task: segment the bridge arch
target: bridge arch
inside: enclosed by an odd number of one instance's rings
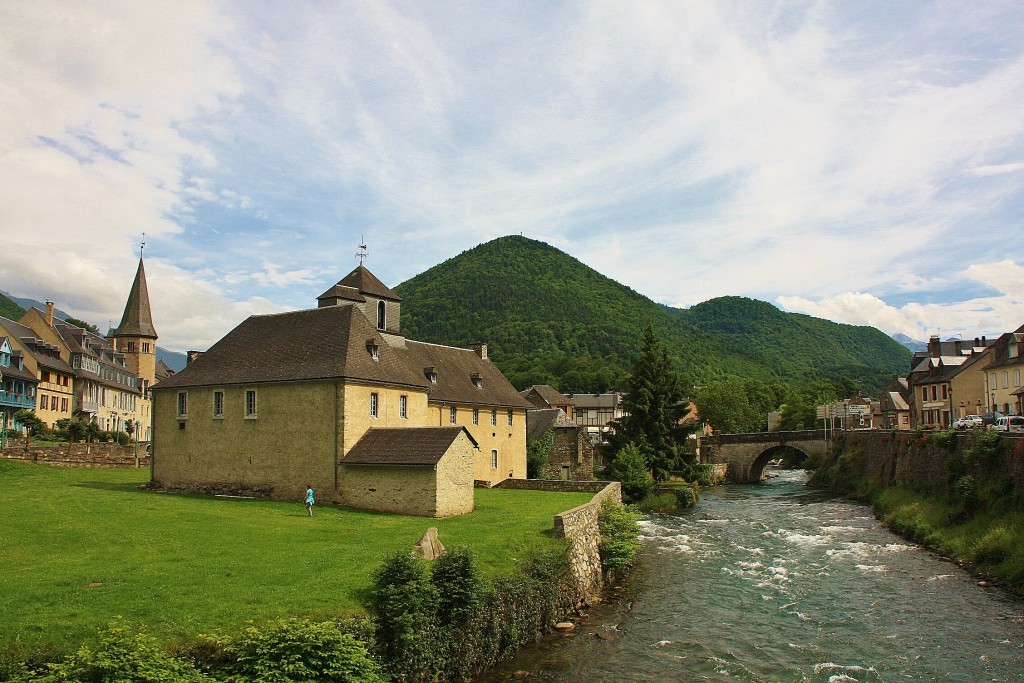
[[[713,436],[700,438],[698,443],[702,463],[726,465],[726,481],[732,483],[755,483],[760,481],[766,464],[772,459],[791,449],[798,451],[805,456],[823,456],[829,451],[830,443],[825,432],[821,430],[773,432],[738,434],[717,434]]]

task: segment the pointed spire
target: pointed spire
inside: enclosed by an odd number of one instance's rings
[[[136,337],[147,337],[155,340],[158,336],[153,325],[144,268],[143,259],[140,257],[137,273],[125,307],[121,322],[114,332],[115,337],[131,336]]]

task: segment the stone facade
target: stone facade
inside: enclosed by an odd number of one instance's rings
[[[139,467],[149,467],[150,461],[146,444],[140,443],[137,450],[135,444],[123,445],[112,443],[77,443],[43,447],[31,447],[25,449],[23,440],[8,441],[4,450],[0,452],[0,457],[13,460],[23,460],[45,464],[65,466],[94,467],[118,467],[122,468],[135,467],[137,452]]]
[[[830,449],[823,430],[816,431],[776,432],[724,435],[698,438],[698,449],[700,461],[707,464],[727,464],[726,478],[729,483],[756,482],[760,480],[765,466],[769,460],[780,457],[780,452],[785,447],[796,449],[809,456],[824,456]]]

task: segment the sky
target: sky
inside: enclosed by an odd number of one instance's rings
[[[762,299],[788,310],[916,338],[993,335],[1024,325],[1024,4],[1018,1],[734,2],[729,0],[446,2],[74,1],[6,0],[0,8],[0,290],[42,300],[97,325],[118,324],[142,251],[159,345],[170,350],[205,349],[249,315],[316,307],[315,298],[358,265],[358,244],[368,245],[367,267],[391,287],[490,239],[517,234],[544,241],[658,302],[682,308],[726,294]]]

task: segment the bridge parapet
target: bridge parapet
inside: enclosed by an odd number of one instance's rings
[[[759,443],[824,440],[827,433],[823,430],[798,430],[794,431],[783,431],[725,434],[700,437],[700,441],[712,444]],[[832,434],[831,429],[828,434]]]

